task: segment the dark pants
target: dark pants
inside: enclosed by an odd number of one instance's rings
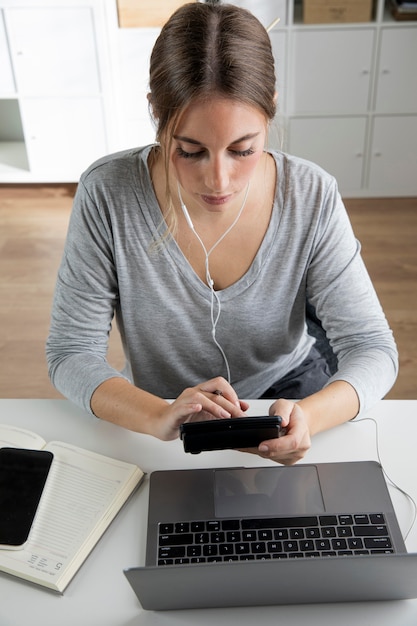
[[[322,389],[331,375],[331,372],[327,361],[314,346],[308,356],[298,367],[290,371],[281,379],[272,385],[261,397],[265,399],[269,398],[274,399],[282,398],[289,399],[302,399]]]

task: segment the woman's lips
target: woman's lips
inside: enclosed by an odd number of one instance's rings
[[[215,206],[219,206],[224,204],[230,200],[231,196],[229,195],[221,196],[217,196],[201,195],[202,200],[207,204]]]

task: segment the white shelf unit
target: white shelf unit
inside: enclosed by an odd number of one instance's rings
[[[147,98],[149,57],[159,28],[118,28],[116,0],[0,0],[0,182],[48,182],[75,181],[90,162],[106,153],[151,142],[155,135],[149,116]],[[389,0],[375,0],[374,15],[371,22],[342,24],[303,24],[302,3],[298,0],[234,0],[240,5],[252,10],[266,26],[277,16],[281,21],[270,33],[276,61],[279,112],[270,137],[270,145],[316,162],[335,175],[344,197],[389,196],[417,196],[417,83],[415,69],[417,54],[417,21],[394,21],[389,10]]]
[[[109,18],[105,12],[106,4],[99,0],[0,0],[0,182],[64,182],[77,180],[85,167],[109,150],[112,127],[111,73],[107,47]]]
[[[287,40],[286,49],[285,85],[286,97],[282,110],[285,131],[282,147],[289,152],[316,162],[336,176],[342,193],[346,197],[417,196],[417,84],[414,62],[417,57],[417,21],[394,21],[389,9],[389,0],[377,0],[374,7],[374,18],[371,22],[342,24],[303,24],[301,3],[289,1],[288,22],[281,28]],[[277,73],[281,69],[277,61]]]

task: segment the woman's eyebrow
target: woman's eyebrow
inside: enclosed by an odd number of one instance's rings
[[[179,140],[188,143],[198,145],[203,145],[202,143],[196,140],[183,136],[177,135],[175,135],[173,136],[175,140]]]
[[[173,135],[174,139],[177,140],[192,144],[195,145],[202,146],[204,145],[200,142],[194,139],[185,136],[177,135]],[[253,133],[249,133],[231,142],[229,145],[234,145],[244,141],[252,139],[259,135],[259,132],[255,132]]]

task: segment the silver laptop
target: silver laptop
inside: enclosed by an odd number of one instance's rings
[[[274,466],[247,468],[227,468],[156,471],[150,477],[146,566],[129,568],[124,572],[143,608],[152,610],[376,600],[417,598],[417,555],[407,553],[381,467],[377,462],[301,464],[289,467]]]

